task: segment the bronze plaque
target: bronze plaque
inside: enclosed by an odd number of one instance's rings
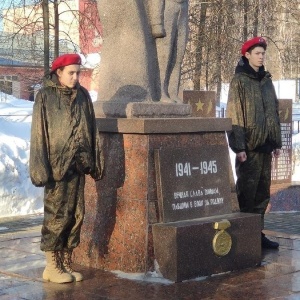
[[[198,148],[184,148],[155,150],[155,160],[157,184],[160,222],[170,222],[218,215],[222,214],[231,213],[228,152],[227,145],[219,145],[207,146],[205,145]]]
[[[188,104],[190,104],[192,108],[192,116],[195,117],[215,117],[216,115],[216,92],[212,91],[204,91],[186,90],[184,91],[183,92],[183,103]]]

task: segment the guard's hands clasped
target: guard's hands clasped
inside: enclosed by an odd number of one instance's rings
[[[281,150],[282,149],[275,149],[273,152],[274,157],[277,158],[280,156]]]
[[[236,154],[237,159],[241,162],[243,162],[247,160],[247,156],[245,151],[243,151]]]

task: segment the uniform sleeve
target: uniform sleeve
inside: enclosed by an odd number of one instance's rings
[[[103,140],[100,135],[97,126],[96,121],[95,114],[92,101],[87,91],[83,90],[88,99],[90,113],[91,115],[91,119],[93,123],[93,140],[94,148],[93,146],[94,154],[93,152],[94,160],[95,169],[91,172],[92,179],[99,180],[103,177],[104,163],[103,144]]]
[[[232,130],[227,133],[230,148],[236,153],[241,152],[246,150],[245,131],[244,107],[243,94],[244,94],[242,85],[238,79],[238,78],[234,77],[230,84],[226,112],[226,117],[231,118],[232,120]]]
[[[49,154],[48,152],[49,148],[46,119],[43,101],[44,96],[42,92],[39,92],[36,97],[35,102],[33,107],[33,111],[31,129],[30,152],[29,167],[30,173],[30,177],[33,185],[38,186],[44,186],[50,180],[51,170],[49,160]]]
[[[278,125],[276,127],[276,143],[277,143],[276,147],[277,149],[281,149],[282,147],[282,140],[281,127],[279,113],[279,101],[276,95],[275,89],[273,85],[274,92],[275,94],[276,112],[278,120]]]
[[[281,148],[282,146],[282,142],[281,129],[279,113],[279,100],[278,100],[274,86],[271,80],[270,81],[270,90],[271,99],[274,99],[275,109],[274,111],[273,105],[269,105],[267,106],[271,108],[266,111],[266,117],[268,128],[268,133],[269,139],[275,149],[277,148]]]
[[[96,125],[96,121],[95,124],[95,133],[94,137],[95,143],[94,153],[95,161],[95,168],[94,172],[91,173],[92,178],[96,179],[94,180],[99,180],[101,179],[103,175],[104,165],[103,144],[103,140],[101,138]]]

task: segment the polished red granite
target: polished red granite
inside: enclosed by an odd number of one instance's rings
[[[163,277],[175,282],[182,281],[203,276],[209,276],[212,274],[216,274],[253,267],[261,264],[261,232],[260,215],[256,214],[232,213],[233,214],[221,215],[178,222],[153,224],[154,247],[154,251],[159,269]],[[219,231],[214,229],[214,223],[222,223],[225,219],[230,226],[224,231]],[[213,249],[213,242],[217,234],[222,234],[221,242]],[[228,244],[228,236],[232,242]],[[214,251],[217,249],[221,250],[220,253]],[[223,234],[228,235],[226,239]]]
[[[165,134],[161,133],[151,134],[119,133],[101,133],[104,138],[105,162],[105,174],[103,179],[95,183],[91,178],[87,177],[85,193],[86,205],[86,213],[81,235],[81,242],[74,254],[75,261],[82,265],[111,270],[121,270],[127,272],[142,272],[153,269],[153,243],[151,231],[151,224],[158,222],[158,210],[154,158],[154,149],[172,149],[182,147],[201,147],[201,145],[227,145],[225,136],[224,132],[207,132]]]

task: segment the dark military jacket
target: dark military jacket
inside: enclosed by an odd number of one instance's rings
[[[233,151],[237,153],[243,151],[250,150],[248,151],[270,152],[277,148],[281,148],[282,144],[281,139],[281,131],[278,110],[278,101],[272,81],[270,73],[266,72],[262,66],[258,72],[255,72],[249,65],[246,58],[243,57],[236,68],[236,73],[230,84],[227,107],[226,112],[226,116],[232,119],[232,129],[228,134],[229,145]]]
[[[30,158],[30,175],[32,183],[36,186],[44,186],[49,182],[62,180],[66,173],[71,169],[90,175],[96,180],[101,178],[103,167],[103,160],[100,137],[96,125],[95,116],[91,99],[86,89],[78,84],[74,89],[60,86],[55,74],[50,78],[46,78],[44,82],[44,86],[38,93],[36,97],[33,109],[31,133]]]

